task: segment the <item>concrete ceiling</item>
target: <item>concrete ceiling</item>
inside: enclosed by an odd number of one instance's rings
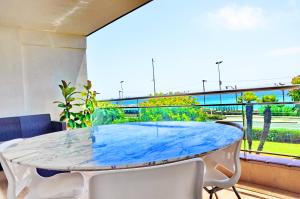
[[[33,30],[47,31],[79,35],[84,35],[86,36],[101,28],[128,13],[151,1],[152,0],[0,0],[0,25],[5,26],[16,27],[24,29]]]

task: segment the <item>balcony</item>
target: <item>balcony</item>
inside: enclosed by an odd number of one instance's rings
[[[216,120],[220,122],[227,121],[238,123],[244,126],[244,141],[242,145],[240,159],[241,157],[242,174],[237,187],[243,198],[299,198],[300,194],[299,190],[300,166],[299,142],[300,134],[299,130],[300,122],[299,112],[297,112],[298,102],[292,101],[288,94],[289,92],[299,88],[300,86],[296,85],[289,86],[257,88],[234,90],[205,92],[206,93],[195,93],[175,94],[115,99],[98,101],[99,107],[94,113],[92,119],[94,126],[127,122],[150,121],[168,121],[172,120],[183,121],[202,121],[211,122]],[[260,101],[247,103],[236,99],[242,99],[245,94],[250,92],[261,97],[266,94],[271,95],[275,95],[278,100],[271,102],[266,102]],[[271,111],[271,121],[270,128],[264,143],[263,149],[257,150],[258,146],[261,141],[262,132],[265,124],[264,112],[268,106]],[[3,171],[0,178],[0,196],[5,197],[7,184]],[[250,137],[247,137],[249,121],[247,106],[253,106],[252,119],[252,123],[253,127],[250,133]],[[234,193],[230,188],[217,193],[220,198],[234,198]],[[191,104],[180,104],[181,99],[188,99],[192,102],[200,101],[206,97],[206,102]],[[221,96],[224,103],[216,103],[214,98]],[[249,138],[252,140],[252,150],[249,149]],[[154,104],[149,104],[149,102],[158,102],[162,105]],[[204,198],[208,198],[208,194],[204,193]],[[167,100],[170,104],[162,103]],[[210,99],[214,99],[214,103],[211,103]],[[27,194],[25,189],[23,195]],[[173,114],[177,114],[175,118]]]
[[[300,85],[294,85],[241,89],[232,88],[228,90],[190,93],[163,94],[152,96],[148,96],[123,98],[123,92],[119,99],[100,100],[98,106],[93,115],[93,125],[99,125],[145,121],[197,121],[201,122],[226,121],[238,123],[244,127],[244,139],[240,154],[242,169],[242,174],[237,188],[243,198],[300,198],[300,101],[292,99],[288,94],[293,90],[300,90]],[[48,0],[34,1],[0,0],[0,59],[2,63],[0,77],[0,88],[1,94],[0,113],[1,117],[46,113],[50,113],[53,118],[58,120],[60,110],[51,103],[60,98],[61,94],[57,86],[58,82],[62,79],[68,79],[76,85],[83,85],[87,80],[86,47],[86,38],[94,32],[108,25],[119,18],[150,2],[149,0],[105,1],[79,1],[67,0],[63,3],[59,1]],[[276,95],[276,100],[248,101],[242,97],[250,91],[261,99],[266,95]],[[6,199],[7,180],[3,172],[0,172],[0,198]],[[218,192],[219,198],[235,198],[231,188]],[[179,102],[183,98],[190,100],[188,104]],[[269,122],[265,115],[266,110],[270,110]],[[165,103],[164,99],[173,99],[172,103]],[[26,188],[19,198],[25,198]],[[209,198],[206,192],[204,198]]]

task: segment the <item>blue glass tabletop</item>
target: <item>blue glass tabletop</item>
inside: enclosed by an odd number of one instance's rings
[[[92,128],[93,140],[93,158],[96,164],[107,166],[114,165],[121,165],[140,164],[152,162],[165,161],[173,159],[183,159],[188,156],[192,156],[215,150],[229,145],[236,141],[241,139],[243,134],[238,128],[214,123],[186,122],[159,122],[155,123],[134,123],[119,125],[100,126]]]
[[[68,170],[98,170],[134,167],[166,163],[200,156],[206,153],[228,146],[241,139],[244,133],[238,128],[233,126],[211,122],[146,122],[144,123],[129,123],[113,125],[95,126],[97,127],[60,132],[32,138],[9,150],[5,151],[4,156],[11,161],[32,166],[49,169]]]

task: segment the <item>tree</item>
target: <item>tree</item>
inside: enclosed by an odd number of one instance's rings
[[[264,124],[263,131],[261,135],[259,146],[258,145],[257,151],[262,151],[263,149],[264,144],[269,133],[271,122],[272,115],[271,111],[271,107],[270,105],[266,105],[264,112]],[[264,96],[263,96],[261,101],[264,102],[276,102],[277,100],[275,95],[266,95]]]
[[[289,91],[289,95],[292,99],[294,101],[300,101],[300,89],[292,89],[294,90]],[[300,84],[300,75],[297,75],[299,76],[295,76],[292,80],[291,83],[294,84]]]
[[[253,149],[252,148],[252,135],[253,117],[253,104],[251,104],[251,102],[256,101],[258,98],[256,94],[252,92],[244,92],[243,95],[238,98],[238,102],[241,103],[242,103],[245,101],[247,103],[246,108],[246,119],[247,123],[246,134],[248,145],[249,150]]]
[[[294,102],[299,101],[300,101],[300,89],[293,89],[289,91],[289,95],[292,99]],[[292,80],[291,83],[294,84],[300,84],[300,75],[297,75],[299,76],[295,76]],[[300,105],[296,105],[295,108],[297,111],[299,115],[300,113]]]
[[[187,96],[183,96],[171,97],[165,96],[167,97],[153,98],[149,99],[148,101],[142,102],[139,105],[142,107],[149,107],[147,108],[142,108],[140,114],[140,119],[143,121],[206,121],[207,117],[206,113],[200,108],[194,106],[200,104],[195,97]],[[162,93],[156,96],[164,96]]]

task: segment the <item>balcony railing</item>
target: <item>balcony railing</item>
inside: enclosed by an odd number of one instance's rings
[[[300,90],[300,85],[288,85],[282,86],[256,88],[229,90],[202,92],[184,93],[169,95],[130,97],[119,99],[100,100],[100,104],[109,102],[115,105],[105,106],[94,113],[94,125],[124,122],[149,121],[174,120],[195,121],[209,121],[220,120],[236,122],[243,125],[245,134],[242,149],[244,151],[268,155],[274,155],[283,156],[291,158],[300,158],[300,101],[293,101],[288,94],[291,90]],[[195,98],[198,103],[190,104],[176,104],[151,105],[151,103],[144,103],[150,100],[154,101],[159,99],[188,97]],[[254,102],[248,103],[237,100],[246,92],[253,92],[260,98],[265,95],[275,95],[278,101],[272,102]],[[265,113],[266,108],[269,108],[271,112],[271,121],[270,128],[268,128],[268,117]]]

